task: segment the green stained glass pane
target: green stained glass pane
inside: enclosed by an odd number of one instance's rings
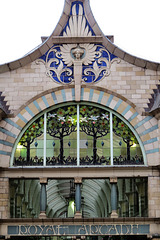
[[[141,148],[134,133],[133,133],[128,124],[119,117],[112,113],[112,117],[110,120],[110,110],[83,104],[79,104],[79,122],[77,123],[77,105],[73,105],[61,107],[51,110],[46,113],[46,128],[44,132],[44,116],[39,117],[38,119],[32,122],[22,135],[17,145],[14,157],[14,165],[43,165],[43,163],[47,165],[77,165],[77,163],[81,165],[109,165],[113,163],[115,165],[139,165],[144,164]],[[77,124],[79,125],[79,139],[77,139],[77,128],[78,130]],[[113,151],[113,160],[112,157],[112,149]],[[76,155],[79,151],[79,156]],[[112,139],[112,134],[113,136],[113,142]],[[112,128],[112,132],[110,132]]]
[[[131,165],[144,164],[143,161],[142,153],[138,142],[136,137],[132,131],[127,124],[124,123],[121,119],[114,115],[113,116],[113,157],[114,165]]]
[[[50,111],[47,115],[47,150],[48,148],[47,155],[47,165],[76,165],[77,161],[77,136],[76,132],[77,124],[77,106],[65,106],[67,107],[63,107]]]
[[[14,164],[17,165],[21,166],[22,165],[31,165],[29,166],[36,165],[43,165],[43,161],[44,141],[44,119],[42,115],[41,117],[34,121],[27,129],[23,134],[17,146],[14,157]]]
[[[80,161],[81,165],[87,165],[91,164],[96,165],[106,165],[110,164],[110,143],[109,139],[110,139],[109,135],[110,127],[110,115],[108,111],[96,107],[84,105],[80,105]]]

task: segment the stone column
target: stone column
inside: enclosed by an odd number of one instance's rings
[[[78,178],[78,177],[74,179],[76,191],[75,189],[75,200],[76,210],[74,218],[82,218],[81,207],[81,190],[82,178]]]
[[[40,213],[39,218],[46,218],[46,214],[47,198],[46,186],[47,184],[47,178],[40,178],[41,189],[40,198]]]
[[[111,209],[112,211],[110,217],[112,218],[116,218],[118,217],[117,210],[117,178],[110,178],[111,190]]]

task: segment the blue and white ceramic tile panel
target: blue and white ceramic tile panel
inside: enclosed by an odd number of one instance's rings
[[[85,16],[84,8],[83,3],[84,2],[78,1],[73,1],[71,5],[70,16],[73,16],[74,15],[73,11],[74,7],[73,9],[74,5],[76,10],[76,15],[78,16],[80,5],[82,8],[82,13],[83,17],[85,17],[86,22],[86,26],[90,27],[89,28],[89,32],[90,30],[92,34],[92,36],[95,36],[95,34],[93,30],[88,22],[86,17]],[[63,33],[66,32],[66,28],[69,27],[69,18],[65,26],[60,35],[61,36],[63,36]]]
[[[110,53],[102,44],[64,44],[58,45],[54,44],[40,59],[46,66],[46,74],[56,82],[60,84],[71,84],[74,80],[74,63],[75,57],[72,51],[77,47],[83,50],[83,53],[81,57],[82,67],[82,81],[86,83],[95,83],[101,80],[106,76],[110,75],[110,70],[111,64],[115,59],[119,59],[115,55]],[[84,37],[95,36],[95,34],[88,22],[84,14],[84,10],[83,3],[79,1],[76,1],[72,3],[70,15],[66,25],[62,31],[60,36],[67,37]],[[87,58],[87,60],[84,59]]]
[[[58,83],[68,84],[72,82],[73,76],[73,66],[67,67],[67,66],[62,59],[61,54],[60,46],[58,45],[53,45],[53,47],[46,52],[40,59],[42,59],[46,64],[47,62],[50,69],[50,70],[48,73],[48,74],[52,79]],[[57,76],[60,71],[58,70],[61,70],[64,69],[64,71],[62,71],[59,77]],[[66,70],[67,68],[67,72]]]
[[[150,116],[142,117],[138,113],[132,106],[128,104],[123,100],[119,98],[112,93],[104,92],[102,89],[98,91],[95,87],[90,88],[82,88],[81,97],[81,101],[87,101],[91,103],[96,101],[99,104],[106,106],[122,115],[133,127],[136,132],[139,128],[138,134],[142,141],[147,156],[148,155],[154,153],[159,152],[158,143],[158,136],[157,132],[158,126],[154,118]],[[4,135],[0,142],[1,146],[0,154],[2,155],[11,156],[12,148],[20,132],[30,120],[40,112],[51,106],[62,103],[74,101],[74,97],[75,95],[73,86],[72,88],[60,89],[57,91],[49,93],[35,100],[26,107],[13,119],[8,118],[1,121],[6,123],[0,129],[0,133]],[[153,126],[147,128],[145,127],[147,123],[152,123]],[[143,137],[147,136],[149,133],[149,140],[143,140]],[[112,108],[112,100],[117,101]],[[143,119],[139,122],[140,117]],[[93,95],[96,97],[93,99]],[[7,148],[9,150],[3,150]],[[121,111],[118,109],[123,109]],[[14,133],[17,132],[17,134]]]
[[[63,60],[61,52],[60,45],[53,45],[53,47],[44,54],[40,59],[42,59],[48,66],[49,70],[46,74],[52,78],[52,79],[58,83],[67,84],[73,83],[72,82],[74,78],[74,72],[73,65],[71,66],[67,66]],[[90,64],[86,65],[88,66],[83,65],[82,68],[82,80],[86,83],[95,83],[99,81],[103,78],[106,73],[106,69],[112,60],[117,59],[117,57],[113,54],[112,54],[101,45],[99,44],[100,45],[96,45],[96,53],[95,61]],[[99,71],[100,69],[98,78],[96,78],[96,75],[94,69],[95,62]]]

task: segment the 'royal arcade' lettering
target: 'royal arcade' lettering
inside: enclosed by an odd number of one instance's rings
[[[58,235],[109,235],[126,235],[135,234],[133,235],[140,234],[148,234],[149,232],[149,225],[142,225],[134,224],[126,225],[120,224],[118,225],[114,224],[116,225],[26,225],[12,226],[8,226],[8,234],[11,235]]]

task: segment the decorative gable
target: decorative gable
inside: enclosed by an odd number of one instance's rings
[[[96,43],[96,40],[92,41],[95,34],[89,23],[86,18],[83,3],[79,1],[74,1],[71,6],[70,16],[65,26],[60,35],[65,39],[72,39],[71,44],[68,40],[66,44],[55,44],[36,62],[38,63],[42,62],[46,68],[46,73],[51,79],[59,84],[68,84],[75,83],[76,101],[80,101],[81,82],[88,84],[96,83],[101,80],[110,75],[112,63],[119,60],[115,55],[110,53],[101,43]]]

